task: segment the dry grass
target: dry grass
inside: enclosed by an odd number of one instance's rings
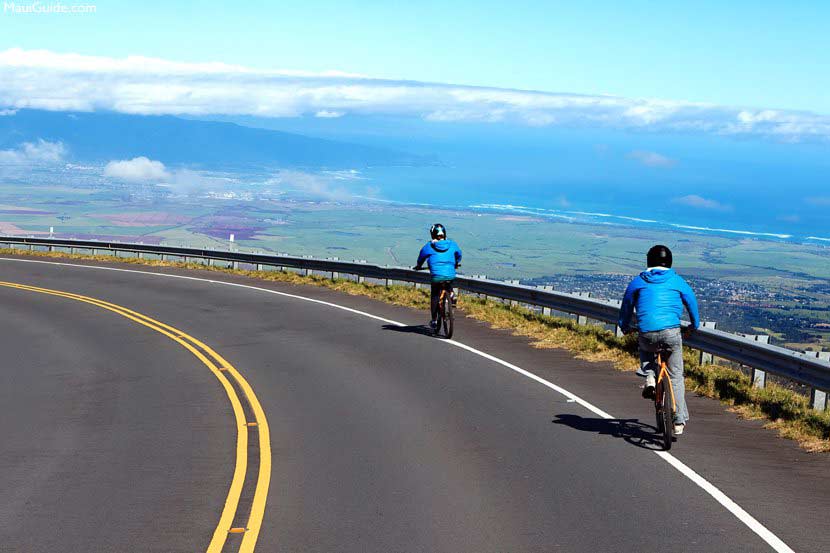
[[[830,452],[830,411],[820,412],[811,409],[806,398],[788,389],[771,384],[762,389],[752,388],[749,376],[723,365],[701,365],[693,350],[687,350],[685,357],[687,387],[695,393],[720,400],[743,418],[768,420],[766,427],[774,429],[783,437],[797,441],[808,452]],[[543,316],[520,307],[514,307],[491,301],[466,296],[458,303],[465,316],[487,323],[494,328],[510,330],[513,334],[529,338],[533,347],[566,349],[578,358],[594,362],[608,362],[620,370],[635,370],[638,364],[636,339],[632,336],[620,338],[598,325],[579,325],[572,319]],[[228,268],[207,266],[200,263],[163,262],[155,260],[47,252],[22,252],[18,250],[0,249],[1,254],[77,259],[206,270],[252,277],[263,280],[324,287],[352,295],[365,296],[392,304],[426,310],[429,305],[429,291],[411,286],[381,286],[342,279],[334,280],[319,276],[305,276],[294,272],[235,270]]]

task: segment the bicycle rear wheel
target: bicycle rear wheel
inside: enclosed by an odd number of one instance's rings
[[[663,391],[662,386],[659,382],[655,389],[654,401],[655,411],[655,418],[657,431],[658,435],[663,433],[663,427],[662,404],[661,406],[662,398],[662,393]]]
[[[662,433],[664,449],[667,450],[671,448],[673,436],[673,420],[674,406],[672,394],[669,386],[666,384],[665,379],[661,379],[659,384],[662,388],[662,393],[660,409],[662,417]]]
[[[454,317],[451,299],[449,293],[444,295],[443,306],[443,313],[444,311],[443,324],[444,334],[447,339],[452,339],[454,328]]]

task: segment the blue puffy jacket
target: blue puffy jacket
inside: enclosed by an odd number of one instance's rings
[[[625,333],[629,331],[633,312],[636,307],[639,332],[650,332],[680,327],[684,305],[688,311],[693,329],[698,328],[700,323],[697,300],[691,288],[682,277],[670,269],[651,269],[643,272],[631,281],[626,291],[620,311],[618,325]]]
[[[443,282],[453,280],[456,276],[456,265],[462,260],[462,252],[456,243],[451,240],[446,239],[442,240],[434,240],[424,245],[420,252],[416,265],[420,267],[427,261],[433,282]]]

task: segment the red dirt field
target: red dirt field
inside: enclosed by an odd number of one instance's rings
[[[16,225],[12,223],[8,222],[0,221],[0,234],[10,236],[17,236],[24,235],[22,236],[35,235],[47,235],[50,234],[46,231],[35,231],[25,230],[20,228]]]

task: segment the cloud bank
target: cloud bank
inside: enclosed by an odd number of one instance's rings
[[[702,197],[698,195],[689,195],[673,199],[674,203],[700,209],[704,209],[718,211],[732,211],[732,206],[725,204],[723,204],[715,200]]]
[[[667,168],[676,165],[677,161],[655,152],[645,151],[634,151],[628,154],[628,157],[637,161],[646,166],[650,167]]]
[[[166,181],[171,177],[163,163],[142,156],[127,160],[111,161],[104,167],[103,174],[104,176],[133,183],[138,183]]]
[[[213,114],[276,117],[316,116],[336,117],[348,114],[384,114],[416,117],[437,122],[506,122],[537,126],[569,126],[761,136],[786,141],[813,140],[830,141],[830,116],[804,112],[764,109],[749,109],[683,101],[528,91],[373,78],[338,72],[266,71],[218,63],[183,63],[144,57],[110,58],[57,53],[43,50],[10,49],[0,52],[0,108],[10,113],[19,108],[86,111],[107,110],[136,114],[209,115]]]
[[[19,165],[52,164],[59,163],[64,160],[66,153],[66,149],[63,143],[59,142],[51,142],[40,139],[36,143],[26,142],[22,143],[18,148],[7,150],[0,150],[0,164],[7,165]]]

